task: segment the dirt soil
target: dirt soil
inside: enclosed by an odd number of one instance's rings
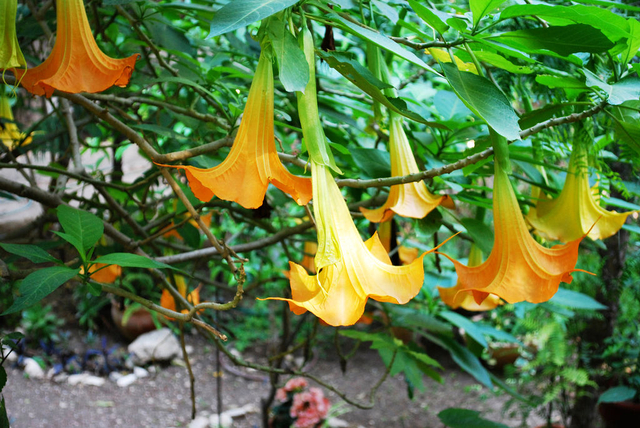
[[[84,428],[121,426],[132,427],[184,427],[189,425],[191,404],[187,369],[179,366],[158,367],[157,372],[123,389],[109,380],[101,387],[61,384],[46,380],[26,379],[21,369],[8,367],[8,382],[3,392],[13,428],[65,428],[80,427]],[[368,410],[362,410],[343,404],[339,418],[349,423],[351,428],[386,427],[413,428],[442,427],[436,413],[451,406],[479,410],[485,418],[502,422],[511,427],[520,426],[520,419],[506,417],[502,410],[507,395],[497,396],[479,385],[467,374],[458,370],[445,357],[444,385],[425,378],[426,391],[409,400],[405,381],[401,375],[388,379],[378,391],[375,408]],[[346,374],[342,374],[337,357],[329,351],[313,365],[310,371],[360,401],[367,401],[362,391],[368,391],[384,372],[385,368],[376,351],[362,349],[349,361]],[[191,360],[196,378],[196,399],[198,414],[212,414],[216,412],[216,388],[215,353],[211,344],[196,336],[185,338],[193,348]],[[268,383],[225,372],[222,377],[222,395],[224,411],[252,404],[258,409],[261,399],[269,393]],[[261,427],[260,414],[255,412],[233,420],[235,428]],[[245,350],[244,357],[260,362],[263,350]],[[325,390],[333,406],[342,401],[334,394]],[[528,426],[534,426],[540,420],[534,417]]]

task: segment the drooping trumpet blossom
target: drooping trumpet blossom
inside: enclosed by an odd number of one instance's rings
[[[500,143],[494,145],[496,159],[495,168],[493,198],[493,206],[495,237],[492,251],[485,262],[477,266],[466,266],[447,256],[454,263],[458,278],[458,290],[452,299],[458,299],[457,295],[463,293],[471,293],[478,304],[482,303],[489,295],[494,294],[509,303],[524,301],[535,303],[547,301],[557,292],[560,282],[571,283],[578,256],[578,248],[581,238],[565,244],[547,248],[537,243],[530,235],[521,212],[507,173],[508,157],[507,141],[498,136]]]
[[[423,258],[426,253],[407,266],[393,266],[377,234],[367,241],[363,242],[350,214],[345,201],[327,166],[318,164],[312,160],[311,165],[313,185],[314,212],[318,234],[318,251],[315,258],[318,275],[309,275],[305,268],[290,261],[291,274],[290,279],[292,299],[270,298],[288,301],[291,310],[298,315],[308,310],[328,324],[334,326],[354,324],[362,317],[368,297],[383,302],[402,304],[407,302],[419,292],[424,281]]]
[[[122,272],[122,268],[117,265],[108,265],[99,263],[95,263],[90,266],[89,271],[91,278],[95,281],[108,284],[113,283],[121,276]],[[84,269],[85,268],[81,267],[80,274],[84,274]]]
[[[619,213],[614,211],[609,211],[601,207],[595,196],[598,194],[597,187],[591,188],[589,184],[588,159],[587,149],[579,142],[574,144],[563,189],[557,198],[551,199],[544,196],[538,201],[535,208],[531,208],[526,220],[535,228],[537,234],[546,239],[567,242],[580,238],[586,235],[593,239],[604,239],[613,235],[621,228],[630,212]]]
[[[453,202],[449,196],[435,195],[429,191],[423,181],[391,186],[387,201],[381,208],[373,209],[359,208],[365,217],[372,222],[383,222],[389,219],[395,214],[405,217],[423,218],[440,204],[449,208],[453,208]],[[390,137],[391,175],[395,177],[420,172],[403,128],[403,117],[391,111],[390,116]]]
[[[176,274],[175,279],[177,289],[180,294],[187,299],[187,301],[194,305],[198,305],[200,302],[200,294],[201,284],[187,295],[187,286],[184,277]],[[174,298],[167,289],[163,289],[160,301],[160,305],[165,308],[176,312],[176,303]],[[181,313],[187,313],[190,311],[183,309]],[[167,319],[174,320],[171,317],[165,316]]]
[[[480,305],[476,302],[471,293],[458,293],[462,287],[459,281],[457,285],[449,288],[437,287],[442,301],[453,309],[462,308],[468,311],[486,311],[491,310],[502,304],[501,298],[491,293]],[[474,243],[471,247],[468,260],[468,267],[481,265],[483,260],[482,256],[482,252]]]
[[[103,91],[115,85],[122,87],[126,86],[129,81],[139,54],[135,54],[127,58],[121,59],[115,59],[108,56],[101,51],[95,40],[88,22],[83,0],[57,0],[57,31],[55,44],[49,56],[42,64],[27,70],[13,69],[14,73],[25,89],[36,95],[44,95],[50,97],[55,89],[71,93],[87,92],[94,93]]]
[[[26,145],[32,142],[32,137],[20,132],[14,120],[14,118],[9,101],[5,94],[3,89],[0,89],[0,118],[6,120],[0,123],[0,139],[5,146],[10,150],[12,150],[19,145]]]
[[[291,174],[282,164],[277,153],[274,134],[274,86],[272,64],[268,56],[263,52],[260,57],[258,65],[249,93],[243,116],[234,142],[229,154],[221,164],[209,169],[202,169],[190,166],[177,166],[161,165],[185,170],[191,189],[196,197],[204,202],[208,202],[214,195],[223,200],[234,201],[246,208],[257,208],[261,206],[270,182],[282,191],[291,195],[298,204],[305,205],[311,198],[311,180],[307,177],[301,177]]]
[[[27,64],[19,46],[17,38],[16,29],[17,0],[3,0],[0,4],[0,70],[4,70],[12,68],[26,68]]]

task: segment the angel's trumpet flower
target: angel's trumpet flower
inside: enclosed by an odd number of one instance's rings
[[[423,181],[391,186],[388,198],[384,205],[376,209],[368,209],[361,207],[361,211],[368,220],[374,222],[384,222],[390,219],[394,213],[404,217],[423,218],[439,205],[449,208],[454,208],[452,199],[448,196],[434,195],[427,188]],[[390,116],[390,133],[389,138],[390,142],[391,176],[402,176],[419,172],[419,170],[403,127],[403,117],[391,111]]]
[[[291,310],[298,315],[308,310],[328,324],[334,326],[354,324],[360,319],[364,311],[366,302],[369,297],[377,301],[401,304],[406,303],[420,291],[424,280],[423,259],[425,253],[408,266],[393,266],[377,234],[364,243],[354,224],[345,201],[327,166],[318,164],[312,160],[311,165],[313,185],[314,212],[318,234],[318,251],[315,258],[315,263],[319,273],[313,276],[309,275],[304,267],[290,261],[291,275],[290,279],[292,299],[276,298],[271,299],[288,301]]]
[[[48,58],[41,64],[26,71],[17,69],[13,70],[23,87],[35,95],[44,95],[50,97],[55,89],[70,93],[88,92],[93,93],[104,91],[114,85],[123,87],[128,84],[137,59],[140,54],[135,54],[127,58],[121,59],[114,59],[104,54],[98,46],[94,38],[87,18],[83,0],[57,0],[57,31],[55,44]]]
[[[485,262],[477,266],[465,266],[449,257],[454,264],[458,277],[458,290],[454,298],[461,293],[471,293],[478,304],[482,303],[489,295],[494,294],[509,303],[524,301],[535,303],[547,301],[557,292],[560,282],[571,283],[578,256],[578,248],[581,238],[565,244],[547,248],[537,243],[530,235],[521,212],[507,173],[508,151],[506,140],[494,146],[496,156],[493,198],[493,206],[495,237],[492,251]]]
[[[442,301],[453,309],[462,308],[468,311],[478,312],[491,310],[502,304],[501,300],[498,296],[491,294],[480,304],[475,301],[471,293],[458,293],[462,287],[459,281],[456,286],[448,288],[437,287]],[[482,264],[482,252],[474,243],[471,247],[468,260],[468,267],[477,266]]]
[[[0,88],[0,119],[5,119],[0,124],[0,139],[5,146],[10,150],[12,150],[19,145],[25,145],[31,143],[32,137],[20,132],[14,121],[14,117],[8,99],[5,95],[3,90]]]
[[[5,70],[11,68],[26,68],[27,64],[18,44],[16,29],[17,0],[3,0],[0,4],[0,70]]]
[[[567,242],[577,239],[587,235],[592,239],[604,239],[613,235],[621,228],[630,212],[620,213],[613,211],[608,211],[601,207],[594,195],[598,193],[596,187],[592,188],[589,185],[588,160],[588,152],[581,142],[574,145],[564,186],[559,196],[555,200],[544,197],[538,201],[535,208],[530,209],[527,220],[536,230],[537,234],[546,239]]]
[[[187,286],[184,277],[176,274],[175,279],[177,289],[181,296],[185,297],[187,301],[194,305],[198,305],[200,302],[200,294],[201,284],[187,295]],[[160,305],[164,308],[174,311],[176,311],[176,303],[174,298],[167,289],[163,289],[160,301]],[[188,310],[184,309],[180,312],[185,314],[189,312]],[[166,316],[164,316],[172,321],[174,319]]]
[[[298,177],[288,172],[279,159],[276,148],[274,134],[274,84],[271,60],[263,53],[260,58],[250,90],[242,119],[233,145],[229,154],[221,164],[209,169],[202,169],[190,166],[171,166],[185,170],[191,189],[196,197],[207,203],[214,195],[223,200],[234,201],[246,208],[256,208],[261,207],[270,181],[282,191],[291,195],[298,204],[305,205],[311,198],[311,180],[306,177]]]

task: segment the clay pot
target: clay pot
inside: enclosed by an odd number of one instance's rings
[[[504,346],[496,347],[490,347],[489,351],[490,357],[496,361],[494,368],[502,369],[506,366],[515,362],[522,352],[520,345],[514,344]]]
[[[145,333],[156,329],[151,313],[144,308],[137,309],[129,317],[125,324],[122,323],[125,311],[121,309],[116,302],[112,302],[111,311],[112,320],[122,335],[129,340],[133,340],[139,336]]]
[[[628,401],[621,401],[623,402],[600,403],[598,407],[599,412],[604,422],[606,428],[640,428],[640,403]]]

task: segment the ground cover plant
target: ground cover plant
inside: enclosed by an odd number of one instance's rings
[[[3,72],[0,94],[0,200],[6,207],[0,216],[2,364],[10,352],[25,353],[36,345],[58,358],[65,338],[51,304],[72,306],[77,324],[93,334],[103,328],[103,315],[111,309],[119,329],[134,317],[152,314],[147,328],[168,327],[179,336],[190,378],[195,418],[194,381],[206,381],[192,372],[183,336],[193,328],[234,364],[267,374],[271,391],[260,402],[263,426],[321,426],[332,413],[321,388],[357,408],[375,407],[377,390],[388,376],[404,375],[408,400],[424,389],[423,376],[442,382],[445,368],[429,349],[438,349],[492,393],[510,395],[506,412],[541,413],[548,426],[598,427],[597,410],[625,400],[638,406],[640,383],[638,370],[640,145],[639,8],[633,1],[588,0],[540,2],[514,0],[424,1],[367,0],[297,1],[5,0],[0,8],[0,68]],[[343,372],[362,343],[378,351],[387,371],[358,396],[349,395],[304,367],[318,355],[337,354]],[[502,426],[469,409],[451,408],[439,415],[445,426]],[[99,358],[103,376],[124,360],[101,341],[83,360]],[[268,341],[267,363],[249,361],[236,351]],[[9,424],[2,399],[0,424]],[[141,332],[120,329],[130,340]],[[0,391],[7,377],[1,368]]]

